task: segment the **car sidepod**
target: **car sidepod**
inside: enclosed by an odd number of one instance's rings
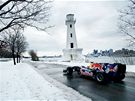
[[[82,66],[80,70],[80,75],[84,76],[88,76],[93,77],[93,74],[92,69],[90,69],[87,67]]]

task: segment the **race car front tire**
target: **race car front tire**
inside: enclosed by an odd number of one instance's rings
[[[73,68],[71,67],[67,67],[67,75],[72,75],[73,73]]]

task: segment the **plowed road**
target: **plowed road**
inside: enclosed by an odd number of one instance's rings
[[[102,85],[93,80],[86,78],[81,78],[76,74],[74,74],[72,78],[70,75],[70,77],[63,75],[63,69],[67,67],[66,66],[54,64],[36,63],[31,63],[35,68],[41,72],[41,76],[44,73],[48,74],[49,76],[62,83],[72,88],[80,93],[85,96],[92,98],[93,101],[135,101],[135,77],[131,77],[127,76],[126,77],[122,82],[118,83],[111,82],[107,84],[102,84]]]

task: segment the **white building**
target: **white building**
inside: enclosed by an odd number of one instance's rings
[[[66,47],[67,48],[63,49],[63,56],[65,61],[78,61],[82,60],[82,51],[83,49],[82,48],[78,48],[77,43],[76,34],[75,30],[75,26],[76,20],[74,18],[74,14],[69,14],[66,16],[66,20],[65,23],[67,27],[67,34]]]

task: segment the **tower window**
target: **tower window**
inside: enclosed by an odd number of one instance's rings
[[[72,33],[70,33],[70,37],[72,37]]]
[[[70,28],[72,28],[72,24],[70,24]]]
[[[70,43],[70,47],[73,48],[74,48],[74,47],[73,43]]]

